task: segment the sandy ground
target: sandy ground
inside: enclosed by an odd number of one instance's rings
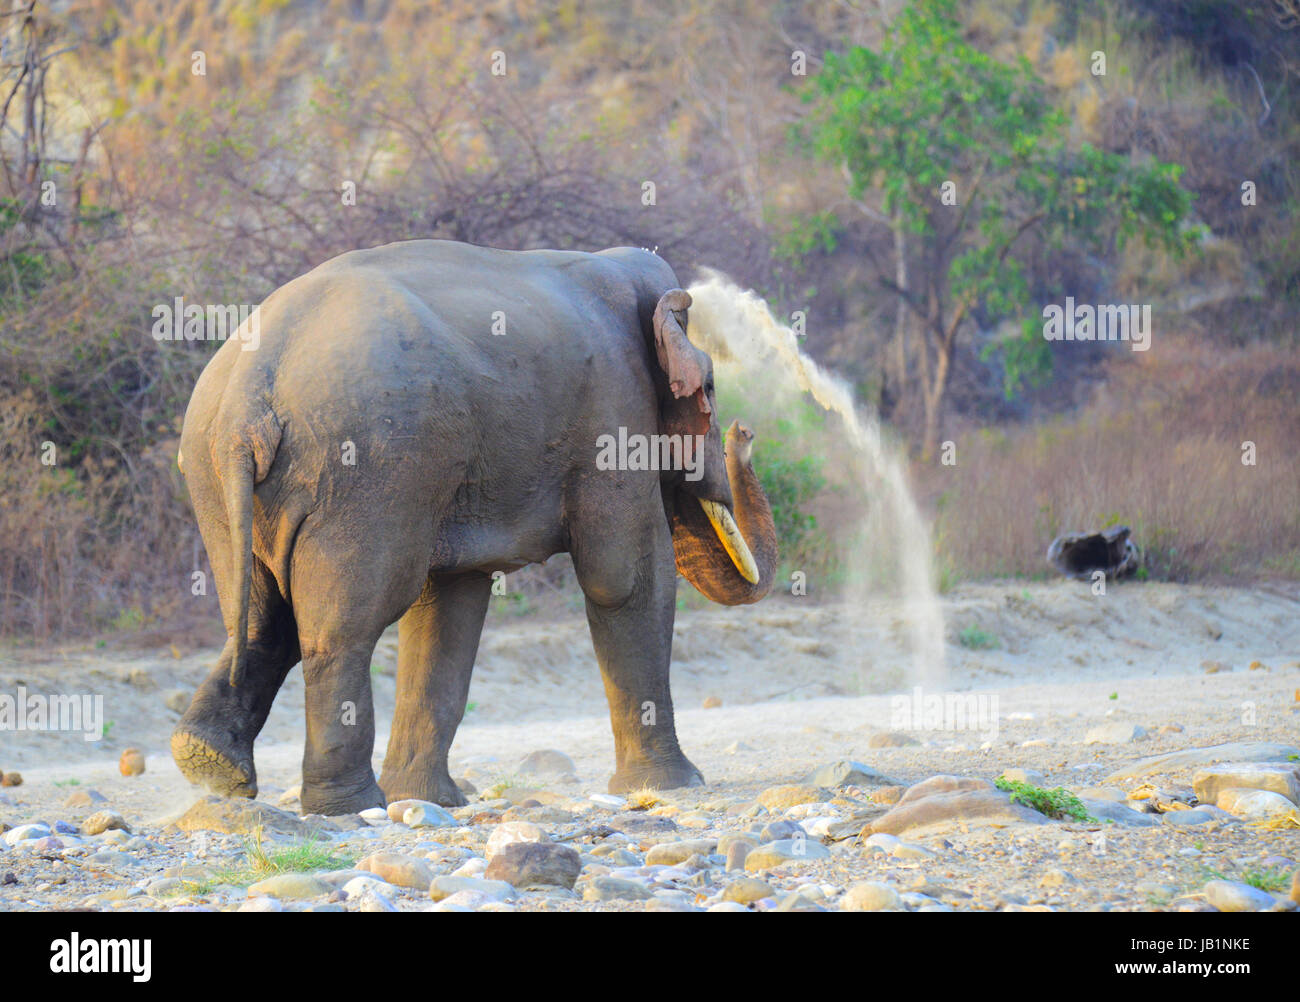
[[[1278,586],[1252,589],[1129,583],[1096,597],[1081,583],[996,583],[962,586],[942,599],[947,632],[947,673],[938,691],[996,696],[995,728],[914,730],[918,745],[873,748],[871,736],[899,727],[900,697],[914,686],[901,611],[888,601],[824,606],[787,596],[744,608],[683,611],[677,621],[672,686],[682,746],[710,783],[677,799],[686,808],[711,799],[743,801],[767,787],[800,780],[812,769],[833,759],[856,758],[909,785],[941,772],[993,778],[1012,765],[1042,771],[1052,786],[1085,787],[1139,757],[1232,741],[1298,743],[1300,732],[1300,590]],[[217,651],[119,651],[72,645],[51,649],[0,650],[0,692],[103,694],[109,734],[97,742],[69,733],[0,733],[0,769],[21,771],[25,781],[0,801],[0,817],[12,824],[55,816],[70,788],[92,786],[129,818],[156,824],[196,798],[171,761],[166,742],[191,690],[210,668]],[[598,672],[581,613],[551,622],[497,612],[487,625],[470,696],[471,708],[452,748],[452,774],[470,776],[478,786],[512,775],[521,757],[538,749],[559,749],[574,759],[577,781],[562,791],[571,798],[605,790],[614,754]],[[294,671],[283,689],[255,751],[263,798],[270,800],[298,782],[303,725],[301,672]],[[393,705],[396,632],[380,643],[373,668],[379,732],[374,766],[380,765]],[[1088,729],[1115,719],[1139,724],[1148,735],[1127,744],[1084,744]],[[120,777],[117,758],[128,745],[145,750],[145,776]],[[1263,853],[1300,855],[1300,832],[1270,837]],[[958,641],[963,632],[995,647],[973,650]]]

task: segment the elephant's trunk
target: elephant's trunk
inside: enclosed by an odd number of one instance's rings
[[[735,421],[726,435],[726,463],[734,504],[734,522],[724,506],[704,502],[679,490],[672,531],[676,563],[679,572],[698,590],[712,601],[728,605],[753,603],[766,596],[773,586],[778,558],[776,534],[770,506],[751,464],[753,433]]]

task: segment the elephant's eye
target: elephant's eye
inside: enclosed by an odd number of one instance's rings
[[[705,385],[705,389],[707,394],[713,394],[715,389],[714,386],[714,381],[712,377],[711,377],[706,380]]]

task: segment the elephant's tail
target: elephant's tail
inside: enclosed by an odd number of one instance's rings
[[[257,418],[244,424],[243,434],[236,435],[220,472],[224,488],[224,501],[229,525],[233,576],[236,592],[235,620],[232,633],[235,644],[230,667],[229,683],[237,688],[244,677],[247,657],[249,612],[253,563],[252,543],[254,507],[253,490],[268,474],[280,442],[284,424],[268,406]]]
[[[247,656],[249,611],[252,570],[253,491],[255,468],[252,452],[241,447],[232,455],[230,464],[225,473],[225,505],[229,524],[233,573],[236,590],[236,619],[232,635],[235,643],[230,669],[229,684],[237,688],[244,677]]]

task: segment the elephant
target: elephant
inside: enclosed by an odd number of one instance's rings
[[[690,299],[663,258],[644,249],[506,251],[444,240],[413,240],[345,253],[278,288],[251,315],[258,338],[231,338],[215,352],[198,379],[184,418],[178,459],[212,571],[228,640],[171,736],[172,755],[185,777],[225,796],[257,796],[253,743],[289,670],[303,665],[306,724],[301,793],[302,812],[338,816],[413,797],[451,807],[467,802],[448,772],[448,751],[463,714],[494,577],[567,551],[572,559],[609,705],[616,759],[610,792],[699,785],[703,777],[678,746],[669,686],[677,571],[713,602],[732,605],[759,601],[772,587],[778,556],[771,508],[752,465],[753,432],[738,422],[720,432],[711,359],[686,336]],[[397,702],[379,781],[371,766],[375,734],[370,665],[377,639],[398,622]],[[604,441],[642,443],[612,468]]]

